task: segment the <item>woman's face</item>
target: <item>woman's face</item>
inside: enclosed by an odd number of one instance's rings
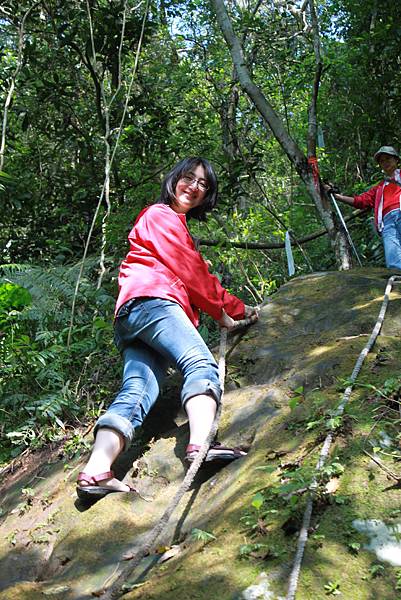
[[[202,204],[208,189],[208,184],[204,167],[200,164],[189,172],[184,174],[177,182],[175,190],[175,197],[172,202],[171,206],[176,213],[181,213],[185,214],[190,210]]]
[[[386,175],[391,176],[397,167],[398,161],[398,159],[394,156],[387,154],[384,153],[379,155],[378,159],[378,163],[383,171],[384,171]]]

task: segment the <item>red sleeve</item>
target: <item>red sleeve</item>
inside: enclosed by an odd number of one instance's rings
[[[380,185],[380,184],[371,188],[367,191],[359,195],[354,195],[354,207],[362,209],[374,208],[375,202],[376,192]]]
[[[136,236],[140,238],[142,244],[150,250],[154,256],[180,279],[184,284],[188,293],[190,303],[208,314],[216,320],[221,319],[223,307],[229,316],[235,319],[244,318],[245,305],[240,299],[226,291],[221,285],[217,277],[209,273],[207,264],[196,249],[185,223],[179,215],[166,205],[157,204],[150,207],[140,215],[135,225]]]

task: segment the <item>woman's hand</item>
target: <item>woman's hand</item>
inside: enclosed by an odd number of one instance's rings
[[[226,328],[229,330],[233,329],[236,325],[236,321],[229,316],[223,309],[222,313],[222,317],[217,321],[221,328]]]
[[[259,309],[258,307],[254,307],[247,305],[245,305],[245,318],[250,318],[252,323],[257,321],[259,318]]]
[[[236,328],[238,326],[238,322],[231,318],[223,309],[222,317],[218,321],[220,326],[228,329],[229,331]],[[256,322],[259,317],[259,309],[256,307],[252,307],[245,304],[245,318],[249,318],[252,323]]]

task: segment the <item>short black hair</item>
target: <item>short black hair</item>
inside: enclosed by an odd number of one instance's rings
[[[201,221],[206,220],[206,213],[211,211],[217,205],[218,189],[218,185],[216,176],[213,167],[206,159],[199,157],[190,157],[182,160],[172,169],[167,174],[162,182],[161,193],[157,203],[171,205],[175,197],[175,191],[178,180],[184,175],[193,171],[197,166],[202,165],[205,171],[208,188],[202,204],[188,211],[187,218],[195,218]]]

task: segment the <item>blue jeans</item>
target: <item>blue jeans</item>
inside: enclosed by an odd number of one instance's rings
[[[383,223],[382,238],[384,247],[386,264],[387,268],[392,268],[401,269],[401,211],[397,209],[388,213],[384,216]]]
[[[124,363],[122,387],[107,412],[98,419],[94,430],[95,436],[99,427],[107,427],[115,430],[124,436],[126,450],[133,438],[134,429],[142,425],[144,419],[156,401],[168,367],[171,364],[178,368],[184,377],[181,398],[183,406],[191,397],[201,394],[211,395],[219,403],[221,396],[221,392],[216,361],[200,335],[183,310],[177,303],[168,300],[156,298],[140,298],[128,302],[119,311],[115,324],[115,343],[122,354]]]

